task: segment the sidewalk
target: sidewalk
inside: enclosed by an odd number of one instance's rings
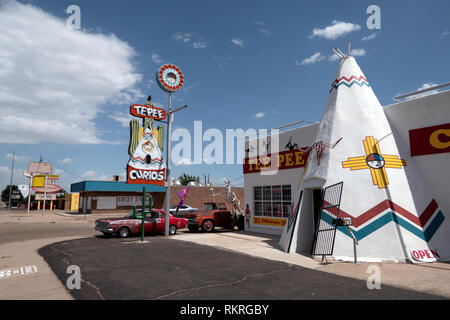
[[[35,266],[37,271],[30,274],[19,274],[11,277],[7,277],[3,274],[0,278],[0,300],[71,300],[73,299],[66,288],[56,276],[45,261],[37,252],[38,249],[55,242],[82,238],[84,237],[59,237],[61,238],[42,239],[11,243],[0,246],[0,270],[11,269],[30,266]]]
[[[208,233],[193,233],[187,232],[178,234],[172,239],[183,241],[187,241],[242,253],[257,257],[289,263],[307,268],[352,278],[360,279],[366,282],[368,278],[373,272],[368,273],[368,267],[374,265],[380,267],[381,283],[381,288],[385,285],[438,295],[450,298],[450,263],[413,264],[386,262],[380,263],[369,263],[355,264],[347,262],[329,260],[326,264],[308,257],[300,254],[286,253],[278,246],[279,237],[248,232],[222,232],[218,230],[212,234]]]
[[[63,210],[52,210],[54,211],[46,210],[45,212],[41,210],[39,211],[33,210],[28,214],[26,208],[25,210],[17,209],[11,210],[0,210],[0,223],[35,223],[56,222],[79,223],[91,223],[100,218],[109,217],[121,217],[125,215],[124,213],[117,213],[95,214],[86,214],[86,215],[73,212],[67,212]]]

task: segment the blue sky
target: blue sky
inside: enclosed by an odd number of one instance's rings
[[[155,85],[155,72],[163,63],[173,63],[182,68],[186,78],[185,87],[173,95],[173,107],[186,104],[190,107],[176,115],[174,127],[192,130],[194,121],[203,120],[203,129],[216,128],[225,133],[226,128],[272,128],[298,120],[319,121],[338,62],[329,60],[332,46],[346,52],[347,40],[351,40],[357,61],[371,84],[382,105],[394,104],[393,96],[424,87],[449,81],[450,67],[448,56],[450,49],[450,1],[217,1],[91,1],[47,1],[0,1],[0,15],[15,22],[0,24],[0,28],[8,28],[9,38],[0,38],[1,48],[10,48],[0,55],[0,69],[9,70],[0,74],[0,108],[4,109],[0,117],[0,144],[16,151],[15,185],[26,182],[21,175],[29,160],[38,161],[40,156],[53,163],[61,176],[60,184],[68,188],[71,183],[85,179],[102,179],[125,172],[129,134],[127,114],[132,103],[145,103],[147,95],[152,95],[154,102],[165,107],[169,96]],[[174,177],[186,172],[193,175],[210,174],[212,181],[222,185],[222,178],[227,177],[242,185],[242,169],[240,165],[172,165]],[[73,3],[81,8],[81,30],[65,30],[66,8]],[[10,150],[0,147],[0,189],[8,184],[11,164]],[[368,5],[377,4],[381,10],[381,30],[369,30],[366,25]],[[68,32],[78,33],[74,39]]]

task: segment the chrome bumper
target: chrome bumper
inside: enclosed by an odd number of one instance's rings
[[[113,233],[113,229],[111,228],[106,228],[97,226],[96,225],[95,230],[106,233]]]

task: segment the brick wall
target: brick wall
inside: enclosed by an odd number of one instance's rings
[[[201,210],[204,202],[213,202],[212,194],[210,190],[210,187],[190,186],[185,203],[192,207],[197,208]],[[171,196],[170,200],[171,206],[179,204],[179,198],[177,192],[185,188],[185,186],[171,186]],[[214,187],[216,202],[226,202],[226,196],[227,188],[223,187]],[[236,193],[237,199],[241,200],[241,210],[244,210],[244,188],[234,187],[233,186],[232,191]]]

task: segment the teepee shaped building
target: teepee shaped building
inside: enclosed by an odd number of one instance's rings
[[[332,84],[326,106],[317,132],[316,143],[310,152],[307,166],[304,173],[300,187],[294,199],[293,211],[286,224],[280,242],[281,247],[288,252],[313,252],[313,255],[329,255],[336,259],[353,260],[355,253],[353,236],[357,239],[356,252],[358,261],[374,261],[387,260],[402,261],[414,259],[413,251],[421,250],[446,260],[450,259],[450,230],[448,221],[425,182],[420,176],[409,153],[407,141],[400,141],[397,134],[391,128],[384,112],[368,81],[352,56],[341,57],[335,78]],[[335,226],[338,218],[351,218],[351,226]],[[315,206],[320,210],[314,216]],[[317,190],[319,190],[319,201],[317,201]]]

